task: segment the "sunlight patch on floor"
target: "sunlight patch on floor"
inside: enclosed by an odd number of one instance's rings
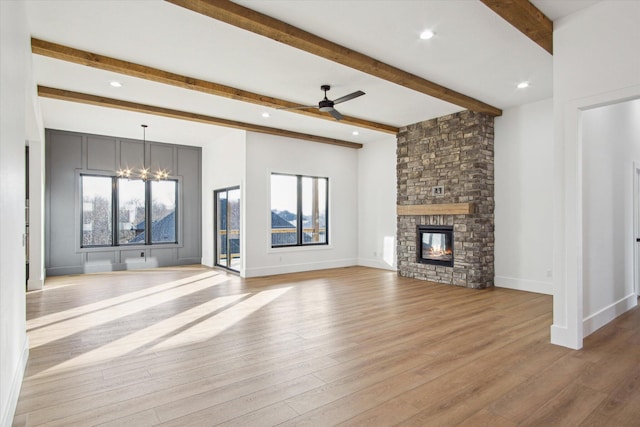
[[[192,294],[222,283],[227,280],[227,276],[207,273],[178,281],[171,282],[128,294],[121,297],[112,298],[50,315],[43,318],[28,321],[28,328],[31,349],[99,326],[171,301],[177,298]],[[81,322],[77,321],[79,317],[83,318]],[[139,299],[144,299],[143,304]]]
[[[155,349],[160,350],[205,341],[212,338],[244,319],[289,291],[292,287],[284,287],[276,289],[262,291],[242,301],[206,320],[195,325],[189,329],[162,342],[155,346]]]
[[[142,349],[155,341],[162,341],[180,333],[181,329],[193,322],[198,322],[212,313],[247,296],[249,294],[239,294],[230,296],[219,297],[156,323],[152,325],[96,348],[48,369],[42,372],[43,375],[49,370],[53,369],[57,371],[71,369],[77,369],[85,366],[92,365],[119,358],[128,354],[139,350],[143,352],[154,352],[153,348],[149,349]]]

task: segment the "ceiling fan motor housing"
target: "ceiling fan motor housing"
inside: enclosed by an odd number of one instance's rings
[[[319,105],[319,111],[326,112],[333,110],[334,106],[334,102],[325,98],[325,99],[320,101],[318,105]]]

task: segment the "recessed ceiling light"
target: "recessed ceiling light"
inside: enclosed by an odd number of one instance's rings
[[[122,87],[122,83],[121,83],[118,81],[111,81],[110,84],[113,87],[118,88]]]
[[[435,34],[436,33],[431,30],[427,30],[429,29],[425,30],[420,34],[420,39],[427,40],[432,38]]]
[[[354,131],[353,130],[352,135],[357,136],[359,135],[359,132],[358,131]]]
[[[520,89],[521,89],[529,87],[529,82],[525,81],[518,83],[517,88]]]
[[[262,115],[263,118],[269,118],[270,116],[271,115],[267,112],[263,112]]]

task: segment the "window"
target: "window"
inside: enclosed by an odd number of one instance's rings
[[[113,241],[112,223],[113,203],[112,178],[108,177],[90,176],[83,176],[82,183],[82,246],[111,246]]]
[[[150,181],[104,176],[81,175],[81,195],[82,205],[81,220],[82,228],[81,247],[132,245],[143,245],[165,243],[177,243],[177,222],[176,213],[178,184],[177,180]],[[151,224],[149,237],[147,224]]]
[[[328,178],[281,174],[273,173],[271,177],[271,239],[272,247],[314,245],[328,245]]]
[[[151,212],[152,224],[151,233],[152,243],[176,243],[176,218],[175,214],[176,208],[177,182],[170,180],[165,180],[161,181],[151,181]]]
[[[136,238],[145,232],[145,183],[141,180],[130,180],[122,178],[118,180],[119,222],[118,226],[119,236],[118,240],[119,244],[128,244],[136,241]]]

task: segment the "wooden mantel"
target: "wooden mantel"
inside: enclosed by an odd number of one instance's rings
[[[474,207],[472,203],[454,203],[452,204],[433,204],[411,205],[397,205],[397,215],[401,216],[404,215],[466,215],[474,213]]]

